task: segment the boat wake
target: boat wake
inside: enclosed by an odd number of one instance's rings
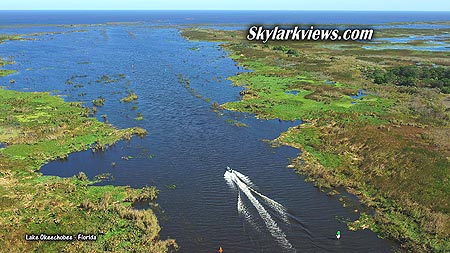
[[[261,231],[260,228],[254,220],[254,218],[245,205],[241,197],[240,191],[239,193],[238,191],[238,196],[237,209],[239,214],[243,216],[246,221],[254,228],[259,232]]]
[[[231,189],[238,192],[238,196],[237,205],[238,213],[244,217],[244,219],[259,231],[254,219],[245,204],[242,198],[241,193],[245,196],[256,210],[263,221],[268,231],[283,249],[289,252],[296,252],[296,250],[288,240],[285,234],[272,217],[267,209],[263,205],[263,204],[278,215],[281,220],[289,225],[288,214],[286,208],[279,203],[262,194],[256,190],[256,187],[250,179],[250,178],[234,170],[229,169],[224,173],[224,178]]]

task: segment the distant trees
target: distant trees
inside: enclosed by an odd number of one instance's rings
[[[386,69],[375,69],[367,72],[368,78],[372,79],[375,83],[380,84],[390,83],[401,86],[429,87],[434,88],[439,88],[442,93],[450,94],[450,69],[443,67],[419,66],[399,66]]]

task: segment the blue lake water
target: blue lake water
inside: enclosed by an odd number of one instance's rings
[[[355,12],[357,11],[0,11],[0,25],[21,24],[87,24],[111,22],[148,22],[154,25],[163,24],[207,24],[211,25],[224,24],[300,24],[385,24],[393,22],[416,22],[449,21],[450,12],[403,12],[391,11],[387,12],[373,11]],[[417,27],[431,27],[427,24],[416,24]],[[406,27],[401,24],[392,24],[391,27]]]
[[[367,95],[366,91],[362,89],[360,89],[356,95],[351,95],[350,97],[354,99],[359,99]]]
[[[244,17],[234,13],[187,13],[119,12],[87,14],[33,13],[17,15],[15,19],[5,18],[4,11],[0,17],[0,25],[16,23],[96,23],[108,21],[146,21],[131,25],[104,25],[72,28],[52,26],[25,26],[18,28],[20,32],[57,31],[66,33],[36,36],[31,40],[0,43],[0,55],[12,57],[16,64],[6,67],[18,70],[16,74],[0,79],[0,85],[20,91],[50,91],[68,101],[81,101],[92,107],[91,101],[101,96],[106,100],[104,106],[98,107],[97,118],[103,121],[102,115],[106,115],[109,122],[119,128],[139,126],[148,130],[148,136],[142,139],[134,138],[129,142],[121,142],[102,153],[82,152],[71,154],[66,161],[56,161],[43,166],[41,173],[69,177],[83,170],[90,178],[103,173],[111,173],[114,179],[100,184],[128,185],[135,187],[155,184],[161,191],[158,201],[163,211],[159,216],[162,238],[175,238],[181,247],[181,252],[215,252],[220,245],[228,252],[279,252],[285,250],[267,228],[255,205],[248,201],[244,203],[253,217],[253,225],[237,211],[237,193],[230,189],[224,179],[225,167],[229,166],[248,176],[260,192],[283,205],[294,219],[284,224],[276,213],[270,213],[290,244],[299,252],[388,252],[397,246],[391,242],[380,239],[371,231],[348,231],[342,220],[355,220],[359,215],[351,208],[344,208],[335,196],[327,196],[286,167],[290,159],[296,157],[300,151],[289,147],[272,147],[263,140],[276,138],[282,131],[301,122],[270,121],[255,119],[252,115],[229,112],[215,112],[211,110],[211,102],[221,103],[238,100],[241,88],[232,86],[226,78],[245,70],[236,65],[218,43],[185,41],[177,28],[155,27],[159,23],[246,23],[257,22],[252,17],[268,20],[259,13],[249,13]],[[352,19],[342,14],[341,18],[328,18],[339,23],[347,21],[372,23],[376,20],[380,21],[380,13],[361,21],[363,15],[355,13]],[[132,91],[138,95],[138,101],[122,104],[119,100]],[[267,17],[291,22],[300,19],[290,12],[286,19],[279,13]],[[190,81],[191,90],[186,89],[178,80],[180,75]],[[342,230],[342,240],[334,240],[336,230]],[[401,16],[381,21],[401,21],[408,18]],[[112,81],[107,83],[99,81],[104,74]],[[0,31],[12,32],[17,28],[3,27]],[[237,127],[232,122],[246,123],[247,127]],[[419,14],[430,19],[437,16]],[[319,21],[313,12],[309,17]],[[140,115],[144,116],[142,120],[134,120]],[[16,79],[14,84],[9,83],[9,79]],[[175,184],[177,189],[166,187]]]

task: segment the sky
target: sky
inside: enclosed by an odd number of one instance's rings
[[[231,0],[225,1],[203,0],[72,0],[68,1],[60,0],[0,0],[0,10],[345,10],[410,11],[450,11],[450,0],[377,0],[373,1],[365,0],[308,0],[304,1],[294,0],[277,0],[273,1],[257,0]]]

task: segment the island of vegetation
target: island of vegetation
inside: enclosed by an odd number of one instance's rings
[[[138,97],[135,93],[131,92],[128,92],[127,96],[121,99],[120,98],[120,102],[126,102],[128,103],[134,101],[138,99]]]
[[[38,172],[41,166],[51,160],[66,158],[69,153],[89,149],[100,151],[122,139],[128,140],[134,135],[143,136],[147,132],[142,128],[116,129],[110,125],[89,117],[90,111],[79,103],[68,102],[47,93],[31,92],[22,92],[0,89],[0,207],[1,211],[0,218],[0,248],[23,252],[166,252],[178,247],[173,239],[162,240],[158,238],[160,229],[156,216],[151,209],[137,210],[131,206],[136,201],[154,201],[158,192],[155,187],[145,187],[141,189],[133,189],[129,187],[99,186],[92,185],[95,181],[89,180],[83,172],[71,178],[44,176]],[[68,242],[46,241],[26,241],[27,235],[72,235],[74,239]],[[97,236],[95,241],[77,241],[77,234]],[[0,70],[0,77],[14,72]],[[1,66],[9,62],[1,61]]]
[[[348,224],[350,229],[371,229],[383,237],[396,240],[406,249],[417,252],[445,252],[450,250],[450,100],[449,92],[450,62],[449,53],[409,49],[397,50],[382,47],[389,45],[389,41],[377,43],[363,42],[270,42],[266,44],[246,41],[244,31],[234,31],[188,28],[183,30],[183,35],[191,40],[220,42],[238,64],[251,70],[229,78],[235,84],[243,87],[242,100],[213,106],[230,110],[253,113],[260,118],[290,120],[302,119],[303,124],[291,128],[279,136],[275,142],[302,149],[301,155],[292,161],[295,170],[304,174],[319,187],[332,193],[341,185],[356,196],[374,212],[361,212],[358,220]],[[375,35],[380,38],[416,35],[436,35],[448,33],[449,29],[381,29]],[[364,47],[378,47],[372,50]]]

